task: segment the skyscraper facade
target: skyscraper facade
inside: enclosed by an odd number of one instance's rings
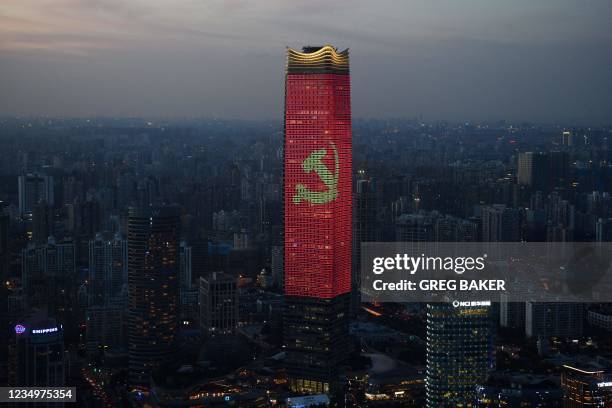
[[[128,274],[129,296],[129,381],[132,389],[147,389],[149,385],[149,377],[153,369],[165,361],[172,359],[178,325],[179,289],[179,253],[180,225],[179,210],[174,207],[130,208],[128,220]]]
[[[348,336],[348,308],[351,287],[352,181],[350,83],[348,50],[340,52],[327,44],[322,47],[305,47],[302,52],[291,49],[287,49],[286,93],[285,100],[284,215],[285,264],[284,285],[286,305],[284,320],[287,370],[291,389],[297,392],[314,393],[330,391],[346,356]]]
[[[13,386],[43,386],[48,387],[65,385],[66,372],[64,353],[63,326],[54,319],[47,317],[41,311],[15,325],[14,330],[15,342],[10,348],[11,369],[9,375],[9,384]],[[54,404],[43,405],[50,406]]]
[[[39,201],[44,200],[48,205],[53,206],[54,204],[54,181],[52,176],[38,174],[19,175],[18,180],[19,208],[20,215],[25,216],[31,214],[33,208]]]
[[[475,396],[476,386],[485,382],[493,365],[492,352],[492,337],[491,308],[487,306],[456,306],[451,303],[436,303],[427,305],[426,395],[427,394],[427,408],[456,407],[464,407],[469,405]]]
[[[122,238],[120,234],[116,234],[113,239],[105,239],[101,234],[97,234],[94,240],[89,241],[89,270],[88,293],[88,305],[108,305],[113,298],[116,298],[122,294],[123,285],[127,283],[127,241]]]
[[[234,333],[237,327],[238,323],[239,300],[237,286],[237,279],[234,277],[222,272],[212,272],[208,277],[200,277],[199,288],[200,326],[203,337],[209,337],[217,335],[225,335]]]

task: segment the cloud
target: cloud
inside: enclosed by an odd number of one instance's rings
[[[278,116],[282,108],[282,80],[285,47],[329,43],[351,50],[355,114],[360,115],[414,116],[420,114],[436,118],[538,116],[544,118],[569,117],[578,110],[593,118],[605,116],[611,107],[612,33],[608,28],[612,7],[610,0],[589,0],[588,5],[578,0],[496,0],[404,0],[203,0],[2,0],[0,11],[0,58],[4,72],[0,79],[0,113],[107,114],[211,114],[250,118]]]

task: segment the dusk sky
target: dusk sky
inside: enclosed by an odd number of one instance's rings
[[[211,117],[257,119],[282,119],[285,48],[329,43],[351,52],[352,99],[354,117],[422,117],[427,120],[499,120],[596,124],[612,123],[612,0],[376,0],[256,0],[3,0],[0,4],[0,115],[191,117]]]

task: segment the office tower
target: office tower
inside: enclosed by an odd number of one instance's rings
[[[361,299],[360,293],[361,281],[361,242],[373,242],[377,241],[377,209],[376,190],[374,181],[365,175],[365,171],[361,170],[358,174],[358,179],[355,184],[353,224],[353,260],[351,302],[351,314],[355,314],[360,307]]]
[[[72,210],[70,216],[70,228],[75,234],[90,237],[100,231],[102,222],[102,210],[99,202],[95,200],[87,200],[85,201],[79,201],[69,206]]]
[[[525,329],[526,337],[577,337],[582,336],[585,316],[585,311],[584,304],[579,303],[527,302],[526,306]]]
[[[53,319],[41,314],[37,314],[17,323],[14,328],[14,342],[10,349],[10,363],[9,382],[11,386],[40,386],[49,387],[65,385],[66,371],[64,355],[63,327]],[[57,406],[50,402],[49,406]]]
[[[105,239],[102,234],[97,234],[94,240],[89,241],[89,268],[88,291],[88,305],[109,305],[113,299],[119,297],[122,293],[123,286],[127,284],[127,271],[128,265],[127,252],[127,241],[122,238],[120,234],[116,234],[112,239]]]
[[[501,327],[514,330],[523,331],[525,327],[526,303],[524,302],[512,302],[508,301],[508,294],[500,294],[499,311],[499,323]]]
[[[188,289],[180,289],[180,317],[181,321],[197,322],[199,319],[199,289],[197,285],[194,285]]]
[[[493,363],[492,354],[492,331],[490,314],[492,309],[488,306],[455,306],[449,303],[428,304],[427,309],[426,390],[428,408],[436,408],[466,406],[474,399],[477,385],[485,382]]]
[[[180,249],[180,264],[179,283],[181,290],[185,289],[186,290],[190,289],[192,285],[192,248],[185,241],[181,241],[179,251]]]
[[[200,325],[201,330],[204,337],[209,337],[234,333],[237,326],[239,305],[238,300],[237,279],[234,277],[222,272],[213,272],[207,277],[201,277],[199,283]]]
[[[562,142],[563,146],[570,147],[572,147],[574,144],[574,138],[573,134],[569,131],[564,131],[562,134]]]
[[[563,408],[607,407],[612,406],[612,377],[608,375],[599,367],[582,366],[578,367],[568,365],[564,365],[561,375],[561,388],[563,392]]]
[[[290,387],[294,392],[315,393],[326,393],[333,389],[348,351],[348,312],[351,286],[352,194],[352,175],[350,83],[348,50],[340,52],[327,44],[323,47],[304,47],[303,52],[287,49],[287,62],[285,100],[284,181],[285,313],[284,318],[285,360]]]
[[[575,208],[568,200],[564,200],[558,192],[553,192],[548,197],[548,201],[545,207],[546,211],[547,233],[547,242],[569,242],[573,240],[575,225]]]
[[[50,312],[55,313],[68,306],[69,295],[75,276],[75,246],[73,241],[69,240],[56,241],[54,237],[49,237],[45,244],[29,244],[22,251],[22,282],[29,307],[48,307]]]
[[[18,185],[19,211],[21,216],[27,216],[31,215],[34,205],[41,201],[46,201],[50,207],[54,205],[54,186],[53,177],[41,174],[27,174],[18,177]]]
[[[548,174],[548,163],[547,156],[543,154],[534,152],[520,152],[518,158],[518,175],[517,173],[518,184],[526,186],[535,190],[547,190]]]
[[[32,214],[32,241],[36,243],[45,243],[50,235],[53,235],[52,225],[53,227],[53,215],[52,210],[48,205],[46,201],[42,200],[33,205]]]
[[[151,371],[162,363],[172,359],[178,324],[179,290],[179,261],[180,221],[178,207],[149,207],[147,208],[130,208],[128,216],[128,274],[129,296],[129,382],[132,389],[148,389]]]
[[[283,290],[284,284],[284,269],[283,246],[271,246],[271,261],[270,259],[271,266],[271,273],[274,285]]]
[[[509,208],[503,205],[496,204],[491,206],[485,206],[481,207],[481,224],[482,232],[481,237],[483,242],[516,242],[520,240],[521,236],[520,222],[521,220],[520,213],[518,209]]]
[[[478,226],[475,222],[452,216],[444,215],[436,218],[434,224],[435,242],[473,242],[478,240]]]
[[[92,305],[87,308],[86,313],[86,351],[90,354],[94,354],[101,348],[119,348],[124,346],[125,336],[125,323],[124,325],[125,316],[124,309],[119,305]]]
[[[570,160],[568,152],[558,151],[551,151],[547,153],[548,171],[547,171],[549,179],[548,182],[549,188],[562,187],[566,187],[570,179]]]
[[[435,240],[434,225],[434,220],[424,212],[420,212],[415,214],[403,214],[398,217],[395,224],[396,230],[396,242],[408,242],[412,243],[423,242],[431,242]]]
[[[598,217],[595,227],[595,232],[596,242],[612,242],[612,218],[607,218],[603,219]]]

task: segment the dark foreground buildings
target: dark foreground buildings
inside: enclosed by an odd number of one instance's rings
[[[287,373],[292,391],[302,393],[326,393],[332,391],[348,351],[348,309],[351,288],[352,186],[350,83],[348,50],[340,52],[330,46],[318,47],[304,47],[303,52],[287,49],[286,95],[285,104],[284,178],[285,284],[286,308],[284,319]]]
[[[128,273],[129,297],[129,382],[132,389],[148,389],[151,371],[161,363],[172,360],[175,343],[175,338],[178,328],[179,282],[178,284],[180,227],[178,208],[170,207],[152,208],[130,208],[128,222]]]

